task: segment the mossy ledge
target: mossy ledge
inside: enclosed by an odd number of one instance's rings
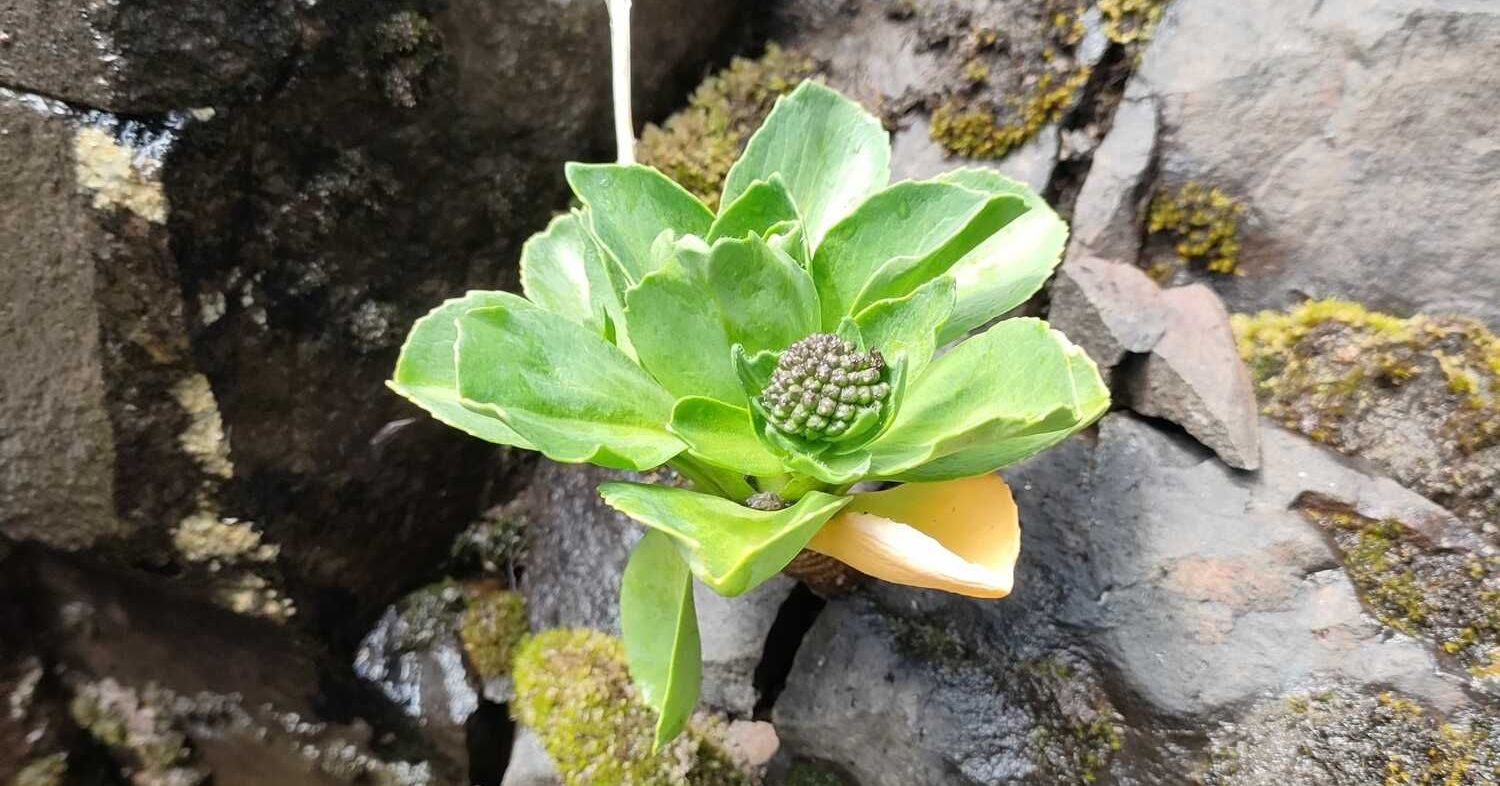
[[[668,118],[662,125],[647,125],[638,143],[637,156],[644,163],[652,165],[716,208],[724,179],[752,133],[768,115],[776,99],[819,71],[814,60],[802,53],[770,44],[763,55],[753,59],[736,57],[727,68],[707,78],[692,94],[687,107]]]
[[[641,702],[628,674],[622,643],[616,638],[592,629],[552,629],[525,638],[518,647],[512,669],[516,695],[512,710],[516,720],[535,731],[568,786],[750,786],[749,778],[737,769],[722,746],[722,729],[708,717],[695,716],[687,731],[652,754],[655,713]]]
[[[1500,677],[1500,557],[1427,548],[1413,530],[1397,520],[1375,520],[1344,509],[1309,505],[1302,507],[1302,514],[1325,529],[1339,548],[1346,570],[1366,605],[1381,623],[1407,634],[1431,641],[1443,652],[1454,657],[1477,678]]]
[[[1381,313],[1347,301],[1317,299],[1285,312],[1269,311],[1232,318],[1242,356],[1249,365],[1264,413],[1287,427],[1351,455],[1359,455],[1381,467],[1400,482],[1449,509],[1478,530],[1500,519],[1500,338],[1479,322],[1464,317],[1419,315],[1407,318]]]

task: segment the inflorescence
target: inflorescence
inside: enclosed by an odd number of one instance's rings
[[[867,411],[876,416],[891,392],[886,377],[886,363],[877,350],[861,354],[855,345],[832,334],[818,333],[799,340],[781,354],[770,382],[761,393],[760,402],[772,424],[783,433],[818,440],[838,438],[848,433],[858,417]]]

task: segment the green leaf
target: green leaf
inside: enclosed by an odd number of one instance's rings
[[[692,455],[710,464],[742,474],[768,476],[784,472],[780,461],[763,447],[756,435],[749,410],[709,398],[687,397],[679,400],[673,410],[670,430],[687,444]]]
[[[548,457],[561,462],[589,462],[613,468],[642,470],[659,466],[686,447],[666,430],[674,399],[616,347],[578,325],[515,296],[507,296],[498,305],[471,310],[458,319],[457,359],[458,391],[466,407],[498,416]]]
[[[887,262],[877,269],[856,298],[851,313],[855,313],[879,300],[903,296],[915,290],[918,286],[947,271],[975,247],[979,245],[1025,214],[1029,210],[1022,199],[1013,195],[1003,195],[991,198],[980,213],[940,252],[921,257],[898,257]],[[950,256],[954,251],[958,252],[958,257]]]
[[[775,512],[754,510],[725,499],[678,488],[612,481],[599,486],[606,503],[642,524],[671,536],[696,577],[720,595],[735,596],[754,588],[780,571],[798,553],[817,530],[850,500],[844,497],[811,491],[791,507]]]
[[[806,81],[790,94],[779,99],[764,124],[751,138],[743,155],[732,167],[726,179],[721,203],[732,204],[757,180],[768,181],[773,174],[780,173],[803,219],[810,247],[816,247],[829,228],[870,194],[888,184],[890,174],[890,139],[879,121],[851,100],[820,84]]]
[[[757,398],[773,376],[777,363],[779,353],[767,350],[752,354],[745,351],[744,346],[736,344],[732,349],[732,360],[747,401]]]
[[[948,270],[957,285],[957,298],[953,312],[940,335],[939,343],[947,343],[1021,305],[1043,286],[1061,260],[1068,238],[1067,224],[1028,186],[989,170],[969,168],[947,173],[938,179],[995,194],[1014,194],[1020,196],[1031,209],[1004,227],[968,253]]]
[[[862,310],[855,319],[865,341],[870,347],[888,355],[905,352],[907,360],[907,374],[913,379],[920,375],[936,350],[938,332],[951,313],[955,299],[955,287],[951,276],[942,276],[928,282],[903,298],[882,300]]]
[[[905,295],[891,288],[914,280],[917,275],[937,276],[1013,217],[1017,202],[1015,196],[995,197],[955,185],[933,181],[903,181],[872,196],[830,230],[816,250],[810,268],[820,298],[823,326],[830,330],[864,298],[866,305],[880,299]],[[867,291],[874,274],[889,267],[887,279],[877,283],[876,290]],[[892,290],[875,298],[882,288]]]
[[[534,450],[532,444],[495,416],[471,411],[462,405],[458,392],[454,348],[458,335],[455,319],[472,309],[500,304],[516,297],[507,292],[471,291],[462,297],[448,300],[415,322],[401,350],[392,379],[387,384],[392,390],[426,410],[437,420],[486,441]]]
[[[713,213],[690,193],[655,169],[641,165],[585,164],[569,162],[565,169],[567,179],[574,192],[587,207],[591,230],[602,246],[620,264],[630,283],[638,282],[652,270],[651,247],[662,231],[671,230],[679,236],[688,234],[705,235],[713,221]]]
[[[869,447],[873,455],[871,476],[907,481],[952,479],[992,471],[1046,448],[1092,422],[1108,408],[1109,393],[1088,355],[1038,319],[1011,319],[964,342],[930,364],[910,388],[890,430]]]
[[[731,360],[731,343],[718,308],[708,297],[702,284],[676,258],[668,260],[626,293],[626,328],[640,363],[675,397],[702,395],[732,404],[743,404],[745,399]]]
[[[808,273],[784,252],[774,249],[758,236],[752,235],[744,239],[721,239],[706,253],[685,243],[679,246],[688,266],[702,271],[708,293],[717,305],[730,342],[741,344],[750,354],[766,350],[778,351],[818,330],[818,303],[816,290]]]
[[[669,536],[650,530],[634,548],[624,570],[620,598],[620,618],[623,642],[630,673],[646,704],[658,713],[653,745],[653,751],[679,734],[685,726],[697,701],[702,679],[701,645],[692,590],[692,575]]]
[[[544,231],[533,235],[524,245],[521,253],[520,272],[522,287],[527,299],[546,309],[587,327],[604,336],[610,319],[619,317],[620,303],[604,260],[585,225],[586,218],[577,212],[556,217]]]
[[[724,208],[709,230],[706,240],[711,243],[721,238],[743,238],[752,233],[764,236],[769,235],[771,228],[784,222],[800,220],[797,209],[780,174],[772,174],[769,180],[753,182],[733,203]]]

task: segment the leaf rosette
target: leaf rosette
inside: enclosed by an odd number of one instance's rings
[[[622,626],[633,675],[659,716],[658,743],[678,733],[695,703],[701,666],[691,584],[695,578],[724,596],[745,593],[781,570],[806,547],[877,578],[984,598],[1008,595],[1020,539],[1014,501],[995,471],[1053,445],[1100,417],[1109,405],[1109,393],[1088,355],[1039,319],[995,319],[1023,303],[1043,285],[1062,256],[1067,226],[1031,189],[986,169],[962,169],[928,180],[890,183],[889,137],[874,116],[827,87],[808,81],[780,100],[728,175],[717,215],[661,172],[639,165],[568,164],[565,175],[581,206],[526,242],[520,259],[523,295],[479,290],[446,302],[414,324],[389,385],[438,419],[483,440],[541,452],[553,460],[641,471],[668,465],[691,483],[692,489],[623,482],[602,485],[604,500],[654,532],[633,553],[622,588]]]

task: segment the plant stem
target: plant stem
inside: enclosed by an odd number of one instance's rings
[[[683,454],[676,457],[668,464],[679,474],[691,482],[698,490],[716,495],[742,503],[753,494],[754,490],[743,477],[711,466]]]
[[[605,0],[609,11],[611,38],[611,56],[615,130],[618,153],[618,164],[635,164],[631,89],[630,20],[631,0]]]

